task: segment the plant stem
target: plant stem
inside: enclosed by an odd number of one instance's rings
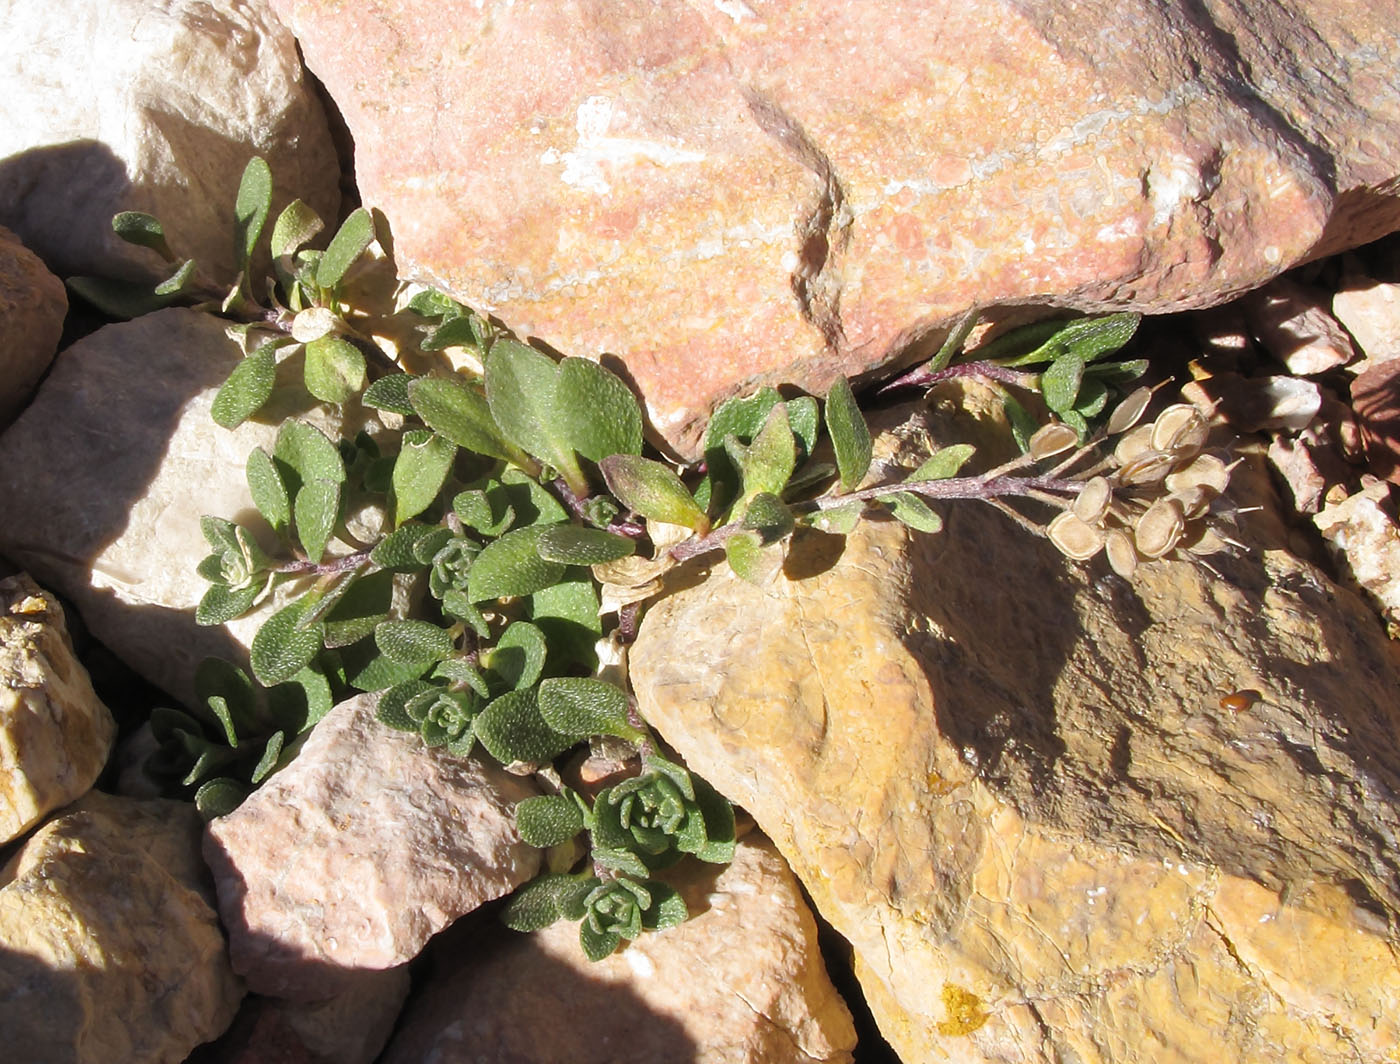
[[[978,377],[1037,391],[1039,375],[1009,368],[990,361],[972,361],[945,367],[938,370],[929,370],[926,366],[920,367],[882,387],[879,394],[905,387],[930,387],[940,382],[962,377]]]
[[[1041,492],[1060,493],[1071,496],[1077,495],[1082,488],[1081,481],[1047,476],[1025,477],[997,476],[993,477],[973,476],[938,480],[898,482],[846,493],[822,497],[793,507],[805,511],[834,509],[855,501],[866,501],[901,492],[908,492],[933,499],[988,499],[1006,496],[1033,496]]]
[[[365,550],[320,563],[312,562],[307,559],[297,559],[277,564],[272,567],[272,571],[283,574],[297,575],[314,573],[319,575],[339,573],[359,568],[369,563],[371,551]]]

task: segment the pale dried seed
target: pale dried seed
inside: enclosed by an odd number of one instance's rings
[[[1050,423],[1037,430],[1030,439],[1028,449],[1033,458],[1042,460],[1070,449],[1078,443],[1078,433],[1070,426],[1060,423]]]
[[[1153,448],[1162,451],[1194,450],[1203,445],[1207,429],[1206,422],[1192,404],[1176,404],[1165,409],[1152,424],[1151,444]]]
[[[1154,502],[1138,520],[1134,532],[1135,544],[1139,553],[1148,558],[1158,558],[1173,550],[1184,532],[1184,517],[1180,506],[1174,499],[1164,498]]]
[[[1224,552],[1230,550],[1230,543],[1216,530],[1208,526],[1203,526],[1199,534],[1189,541],[1182,544],[1185,550],[1194,555],[1203,556]]]
[[[1132,577],[1138,562],[1138,554],[1132,538],[1125,530],[1115,528],[1108,531],[1105,544],[1107,558],[1114,571],[1124,578]]]
[[[1103,519],[1112,500],[1112,490],[1107,479],[1102,476],[1096,476],[1085,483],[1071,508],[1073,513],[1083,521],[1089,524],[1097,524]]]
[[[1136,424],[1149,404],[1152,396],[1152,389],[1144,386],[1137,389],[1120,402],[1111,414],[1105,427],[1106,434],[1117,435],[1128,430]]]
[[[1114,449],[1114,458],[1121,465],[1126,464],[1145,451],[1151,449],[1152,426],[1146,425],[1134,429],[1121,436]]]
[[[1059,551],[1072,559],[1082,561],[1092,558],[1104,545],[1104,531],[1086,523],[1070,511],[1064,511],[1055,517],[1047,527],[1047,535]]]
[[[1194,485],[1172,493],[1169,497],[1180,505],[1184,516],[1188,521],[1205,514],[1216,495],[1210,488],[1200,485]]]
[[[1114,474],[1114,480],[1120,484],[1131,485],[1139,485],[1155,483],[1161,481],[1169,474],[1176,464],[1176,459],[1173,455],[1151,450],[1141,453],[1118,469]]]
[[[1224,493],[1228,485],[1230,473],[1229,469],[1219,457],[1211,454],[1198,455],[1189,465],[1170,473],[1165,480],[1166,487],[1173,492],[1181,492],[1193,487],[1202,486],[1218,494]]]

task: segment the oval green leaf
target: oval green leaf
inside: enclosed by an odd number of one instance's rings
[[[342,224],[322,255],[316,269],[316,284],[323,289],[333,289],[341,281],[348,270],[376,238],[373,217],[367,209],[360,207],[350,214]]]
[[[268,342],[240,361],[216,395],[211,405],[211,416],[216,423],[227,430],[235,428],[264,405],[270,396],[274,386],[276,370],[276,351],[280,344]]]
[[[456,444],[442,436],[423,430],[412,430],[404,434],[402,448],[394,464],[391,480],[395,506],[394,520],[396,525],[420,513],[432,505],[446,480],[456,454]]]
[[[867,473],[872,458],[873,444],[866,422],[857,404],[852,390],[846,378],[838,377],[828,394],[825,403],[825,419],[837,460],[841,490],[847,492],[855,489]]]
[[[284,607],[269,618],[255,635],[250,648],[250,661],[255,677],[265,686],[272,686],[290,680],[310,663],[323,646],[324,624],[317,622],[304,628],[300,626],[301,618],[314,603],[308,596]]]
[[[291,519],[291,503],[285,484],[272,459],[262,448],[254,448],[249,454],[245,468],[246,479],[254,504],[263,517],[279,535],[287,529]]]
[[[320,478],[306,480],[297,493],[293,507],[293,515],[297,537],[308,559],[313,562],[319,562],[338,522],[341,497],[340,486],[336,481]]]
[[[506,693],[489,703],[475,721],[476,734],[488,752],[502,764],[517,762],[542,763],[549,761],[579,741],[576,737],[560,734],[550,727],[540,714],[534,688]]]
[[[558,369],[554,407],[560,434],[574,450],[595,463],[612,454],[641,454],[643,438],[641,409],[633,392],[619,377],[595,362],[584,358],[570,357],[563,360]]]
[[[634,540],[595,528],[588,528],[567,524],[548,526],[538,539],[537,548],[541,558],[566,564],[589,565],[604,563],[632,555],[637,547]]]
[[[476,559],[469,573],[467,593],[472,603],[498,598],[530,595],[560,581],[564,576],[566,567],[560,563],[540,558],[538,551],[539,538],[550,525],[537,525],[510,531],[486,546]]]
[[[235,216],[237,231],[237,248],[240,258],[240,265],[246,271],[248,261],[261,234],[270,209],[272,196],[272,176],[268,165],[262,157],[254,156],[247,165],[241,179],[235,202]]]
[[[661,463],[633,455],[613,455],[602,460],[599,465],[610,492],[626,506],[648,519],[689,527],[702,535],[710,529],[709,519],[675,472]]]
[[[562,844],[573,838],[583,830],[585,825],[582,813],[577,803],[564,794],[536,796],[522,800],[515,807],[516,826],[521,839],[529,845],[543,849]]]
[[[338,404],[346,402],[365,387],[367,369],[365,355],[352,344],[336,336],[326,335],[308,343],[305,348],[304,380],[307,390],[316,398],[324,402]]]
[[[645,737],[645,733],[628,721],[628,702],[626,694],[614,684],[591,678],[568,677],[548,679],[540,684],[537,698],[542,718],[557,732],[582,738],[597,735],[611,735],[635,742]]]

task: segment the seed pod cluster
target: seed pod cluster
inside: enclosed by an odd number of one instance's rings
[[[1134,427],[1146,407],[1146,388],[1129,396],[1110,418],[1110,430],[1119,434],[1112,456],[1112,471],[1087,479],[1073,504],[1054,518],[1046,529],[1050,540],[1063,554],[1076,560],[1088,560],[1104,550],[1113,569],[1124,577],[1131,575],[1140,561],[1161,558],[1179,550],[1202,556],[1226,549],[1227,541],[1204,521],[1212,505],[1228,486],[1231,467],[1214,454],[1203,452],[1209,429],[1206,417],[1190,403],[1169,406],[1150,423]]]

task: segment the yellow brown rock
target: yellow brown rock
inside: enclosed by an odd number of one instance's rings
[[[232,1020],[243,992],[230,967],[199,852],[200,820],[188,803],[120,799],[94,793],[38,830],[0,872],[0,1019],[5,1060],[73,1064],[178,1064],[197,1045],[218,1035]]]
[[[1270,542],[1282,533],[1267,513],[1252,522],[1253,554],[1211,558],[1219,573],[1176,559],[1141,563],[1129,582],[1099,564],[1080,568],[984,506],[950,505],[943,535],[911,537],[897,524],[864,521],[846,541],[840,558],[759,589],[722,571],[651,606],[629,660],[642,712],[693,768],[750,811],[792,864],[820,912],[853,943],[859,975],[882,1031],[905,1061],[1013,1064],[1236,1061],[1322,1064],[1394,1061],[1400,1010],[1400,758],[1399,655],[1363,602]],[[789,572],[815,549],[797,546]]]
[[[0,845],[20,836],[51,811],[77,799],[89,790],[105,765],[117,730],[109,709],[99,700],[69,640],[60,604],[23,573],[0,581]]]

